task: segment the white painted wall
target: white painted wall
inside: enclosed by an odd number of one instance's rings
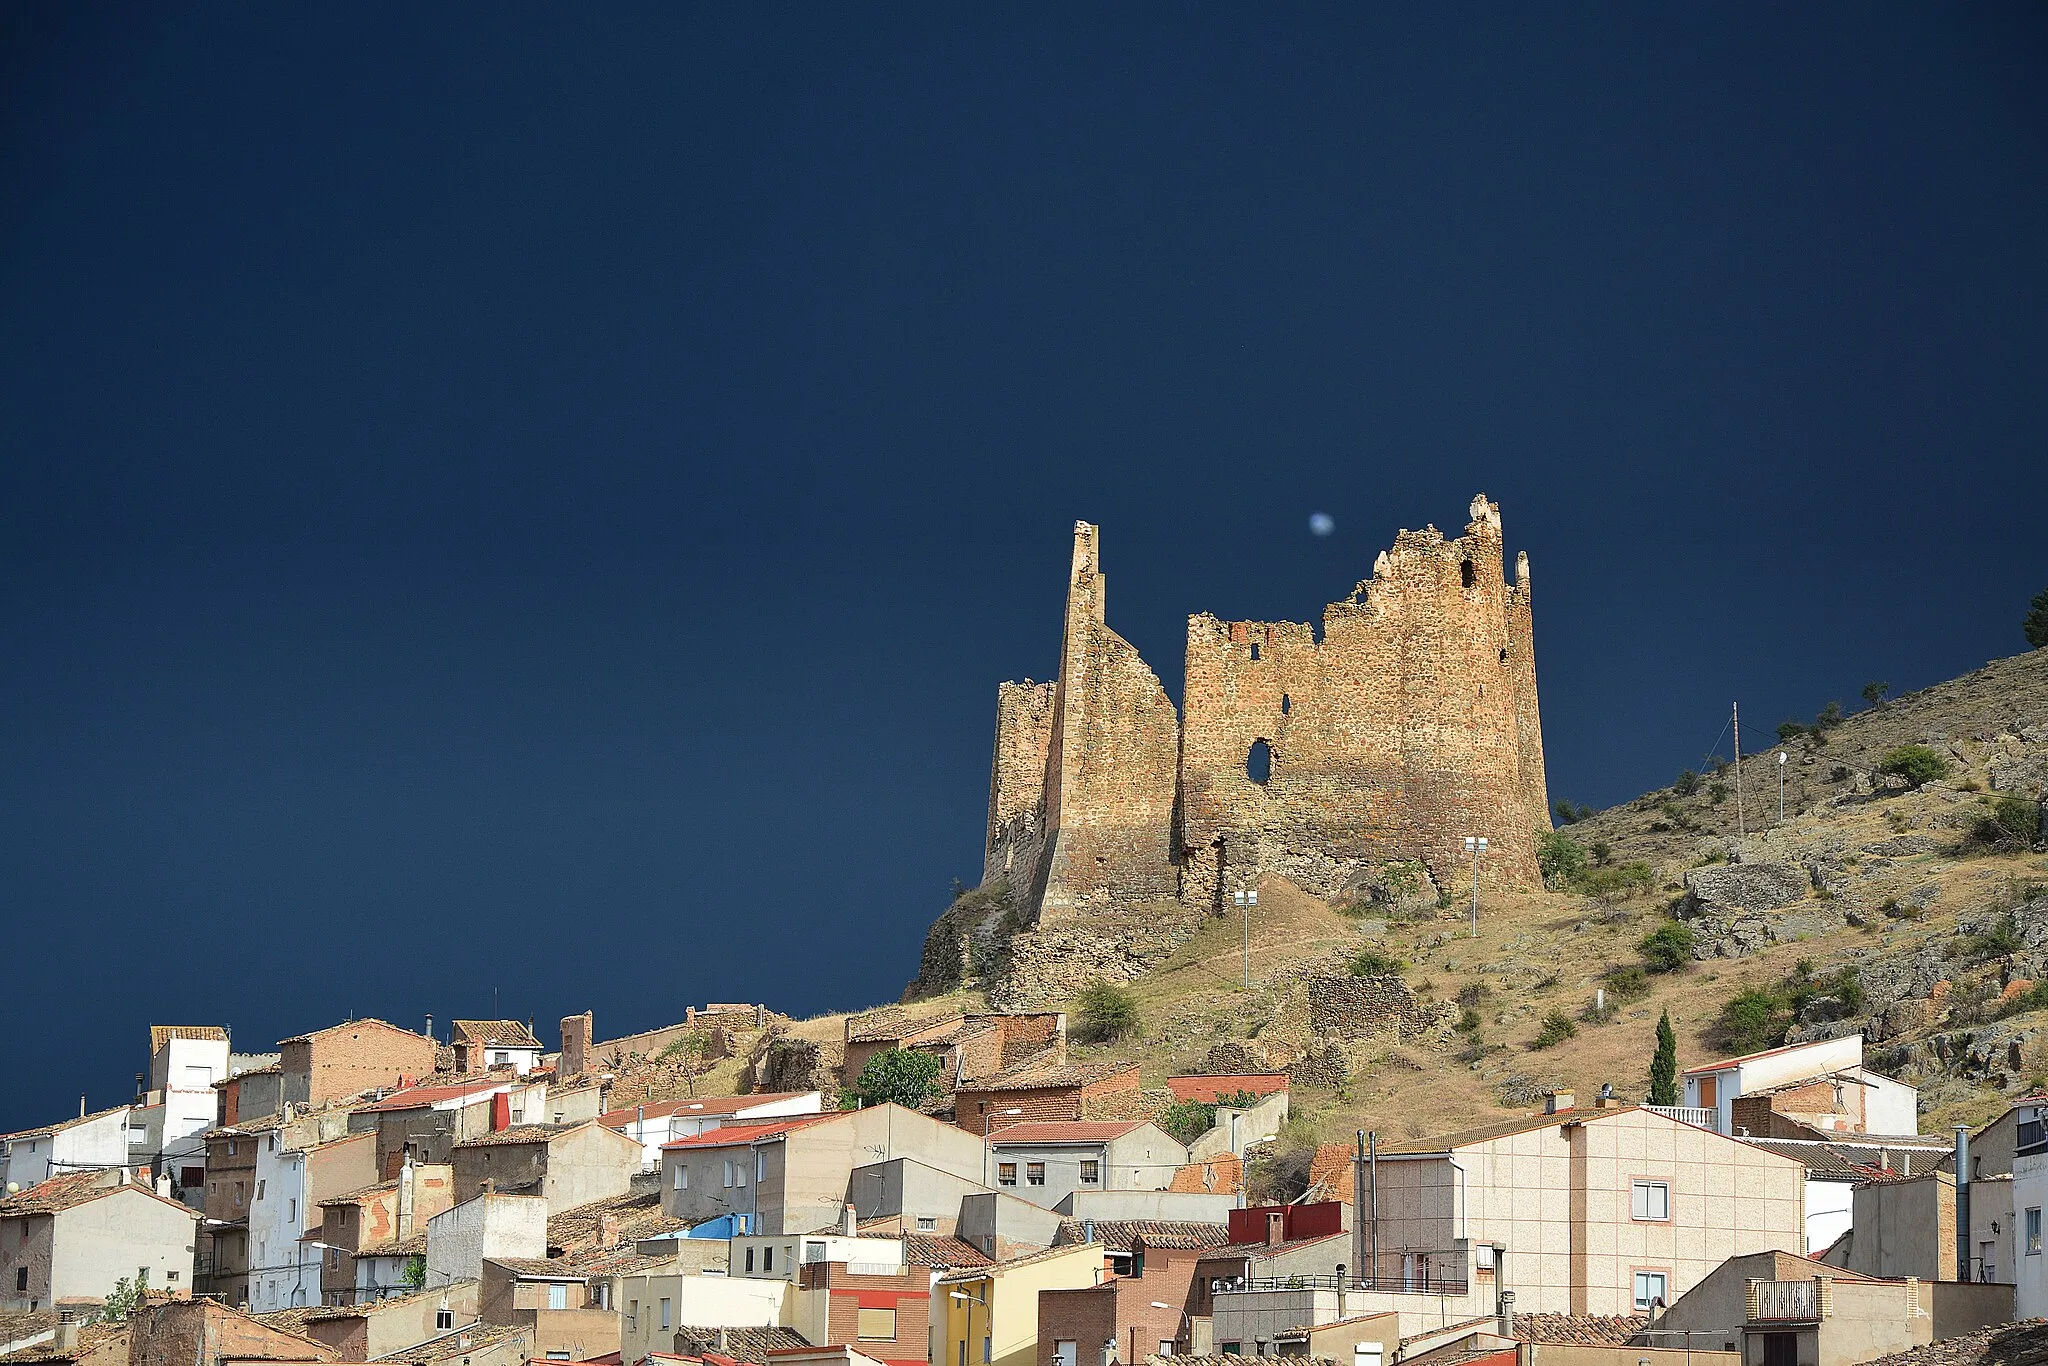
[[[131,1187],[58,1213],[52,1241],[51,1292],[54,1302],[74,1298],[105,1299],[120,1278],[133,1278],[142,1268],[148,1268],[150,1289],[189,1293],[193,1274],[196,1213]]]
[[[545,1258],[547,1203],[546,1197],[491,1193],[478,1195],[426,1221],[428,1288],[456,1280],[480,1280],[484,1258]]]
[[[622,1360],[630,1366],[652,1352],[674,1352],[674,1333],[679,1326],[740,1328],[788,1325],[793,1302],[793,1286],[779,1279],[726,1277],[667,1273],[616,1277],[612,1287],[613,1304],[621,1316]],[[669,1323],[665,1329],[661,1322],[661,1300],[669,1300]]]
[[[321,1249],[301,1242],[308,1220],[304,1152],[284,1146],[277,1129],[253,1136],[257,1149],[255,1184],[249,1208],[250,1306],[256,1313],[321,1303],[320,1282]]]
[[[1803,1250],[1808,1256],[1817,1256],[1851,1227],[1854,1182],[1816,1179],[1810,1173],[1804,1184],[1805,1220],[1805,1244]]]

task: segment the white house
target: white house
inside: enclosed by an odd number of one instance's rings
[[[644,1171],[655,1171],[661,1166],[661,1147],[670,1141],[696,1136],[727,1123],[747,1123],[779,1117],[822,1113],[821,1092],[815,1091],[664,1100],[600,1114],[601,1124],[642,1142]]]
[[[455,1055],[456,1070],[466,1073],[508,1067],[522,1077],[539,1066],[544,1050],[527,1026],[516,1020],[458,1020],[451,1021],[450,1043]]]
[[[0,1137],[0,1193],[12,1194],[33,1187],[53,1176],[82,1171],[95,1171],[126,1167],[128,1161],[131,1106],[125,1105],[90,1114],[83,1113],[83,1101],[77,1118]]]
[[[1736,1101],[1747,1096],[1755,1101],[1745,1112],[1778,1112],[1811,1128],[1845,1133],[1917,1136],[1917,1089],[1863,1067],[1863,1036],[1857,1035],[1786,1046],[1696,1066],[1683,1072],[1683,1108],[1711,1112],[1713,1129],[1731,1136],[1741,1127],[1763,1135],[1760,1126],[1738,1122]]]
[[[131,1180],[127,1169],[63,1173],[29,1191],[0,1200],[0,1312],[47,1312],[62,1305],[72,1308],[105,1301],[120,1280],[147,1273],[149,1288],[180,1296],[190,1293],[198,1213],[151,1190],[146,1183]]]
[[[248,1217],[249,1281],[248,1298],[251,1309],[260,1313],[321,1303],[321,1260],[326,1246],[318,1241],[320,1201],[376,1182],[375,1133],[349,1133],[325,1142],[295,1143],[279,1128],[256,1135],[255,1186]]]
[[[2015,1237],[2012,1258],[2016,1288],[2016,1319],[2028,1319],[2048,1316],[2048,1265],[2048,1253],[2044,1253],[2043,1211],[2048,1208],[2048,1099],[2037,1098],[2016,1107],[2017,1124],[2011,1195]]]
[[[174,1189],[196,1198],[203,1192],[206,1148],[204,1134],[216,1124],[219,1097],[214,1085],[229,1075],[230,1042],[226,1029],[216,1026],[155,1026],[151,1027],[150,1087],[146,1096],[145,1143],[150,1151],[136,1152],[131,1143],[131,1162],[172,1178]]]
[[[480,1280],[485,1258],[537,1259],[546,1257],[548,1204],[544,1196],[482,1193],[432,1217],[426,1224],[426,1283],[429,1289],[457,1280]]]

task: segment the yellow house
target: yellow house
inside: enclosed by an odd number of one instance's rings
[[[1055,1248],[986,1267],[964,1269],[938,1278],[932,1290],[933,1366],[1036,1366],[1039,1334],[1038,1319],[1039,1291],[1053,1289],[1085,1289],[1097,1285],[1104,1277],[1104,1253],[1100,1244],[1088,1243]]]

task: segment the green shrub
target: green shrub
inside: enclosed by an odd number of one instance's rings
[[[1865,684],[1861,691],[1861,696],[1871,708],[1881,707],[1891,688],[1887,681],[1872,681]]]
[[[1610,842],[1604,839],[1595,839],[1588,847],[1594,866],[1606,866],[1611,862],[1612,848]]]
[[[1928,782],[1946,778],[1951,770],[1947,759],[1926,745],[1908,744],[1892,750],[1883,757],[1876,767],[1878,772],[1902,778],[1912,787],[1918,788]]]
[[[1651,892],[1655,884],[1654,872],[1647,862],[1635,861],[1624,865],[1591,868],[1583,872],[1574,883],[1574,889],[1612,902]]]
[[[1987,812],[1975,821],[1968,832],[1966,843],[1986,850],[2007,851],[2023,850],[2033,845],[2039,826],[2039,808],[2034,801],[2013,794],[1985,799]]]
[[[1683,810],[1671,802],[1663,802],[1657,809],[1674,828],[1681,830],[1691,830],[1696,828],[1696,822]]]
[[[1198,1101],[1188,1100],[1175,1103],[1162,1112],[1154,1122],[1177,1141],[1183,1144],[1189,1144],[1215,1126],[1215,1107]]]
[[[1560,824],[1568,825],[1584,821],[1597,814],[1594,809],[1588,806],[1576,804],[1568,799],[1560,799],[1553,805]]]
[[[2044,589],[2031,600],[2029,611],[2023,621],[2023,633],[2030,646],[2037,648],[2048,647],[2048,589]]]
[[[1482,982],[1473,982],[1462,986],[1456,994],[1455,1000],[1460,1005],[1466,1007],[1474,1007],[1494,996],[1490,986]]]
[[[1673,785],[1674,791],[1681,796],[1692,796],[1698,792],[1703,782],[1700,774],[1688,768],[1681,771]]]
[[[1463,1010],[1456,1028],[1460,1032],[1477,1036],[1482,1026],[1482,1020],[1477,1010],[1468,1007]]]
[[[1840,726],[1845,718],[1840,701],[1829,701],[1817,715],[1812,729],[1816,732],[1824,732]]]
[[[1995,958],[2009,957],[2019,952],[2026,946],[2014,916],[2008,914],[1999,918],[1990,929],[1969,938],[1964,945],[1964,956],[1970,960],[1980,962]]]
[[[1724,803],[1730,792],[1729,784],[1717,781],[1709,785],[1708,794],[1712,803],[1718,805]]]
[[[1638,944],[1650,972],[1665,973],[1680,971],[1690,965],[1696,944],[1696,937],[1691,927],[1679,921],[1667,921],[1645,936]]]
[[[1646,971],[1640,966],[1631,964],[1611,967],[1603,974],[1603,984],[1610,999],[1618,1003],[1626,1003],[1641,999],[1649,994],[1650,984]]]
[[[1360,977],[1399,975],[1406,966],[1405,962],[1386,953],[1374,946],[1367,945],[1356,952],[1349,961],[1349,970],[1353,976]]]
[[[1743,1054],[1761,1051],[1780,1045],[1793,1019],[1790,1009],[1777,992],[1761,989],[1750,989],[1739,993],[1725,1003],[1711,1031],[1716,1043],[1731,1053]]]
[[[1801,723],[1795,720],[1787,719],[1778,725],[1776,733],[1780,743],[1788,744],[1794,742],[1807,733],[1807,728]]]
[[[1539,868],[1546,886],[1555,889],[1568,888],[1586,869],[1586,853],[1582,846],[1565,834],[1555,831],[1543,831],[1538,834],[1537,849]]]
[[[1561,1010],[1553,1009],[1542,1019],[1538,1032],[1529,1045],[1531,1049],[1538,1050],[1547,1049],[1576,1036],[1577,1028],[1572,1019]]]
[[[1076,999],[1079,1008],[1078,1033],[1087,1042],[1108,1042],[1123,1038],[1135,1032],[1138,1026],[1138,1005],[1135,996],[1127,989],[1111,982],[1097,981],[1084,988]]]

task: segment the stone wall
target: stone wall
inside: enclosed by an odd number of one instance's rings
[[[1048,927],[1166,897],[1212,911],[1263,873],[1279,874],[1317,895],[1336,897],[1363,866],[1417,859],[1439,878],[1464,864],[1463,836],[1480,833],[1491,841],[1481,874],[1500,886],[1536,886],[1535,835],[1550,824],[1534,666],[1528,558],[1518,556],[1514,581],[1504,578],[1500,510],[1481,494],[1462,537],[1403,530],[1349,597],[1325,607],[1321,635],[1307,622],[1227,622],[1199,613],[1187,623],[1185,716],[1177,712],[1136,650],[1107,626],[1097,528],[1076,524],[1058,682],[1006,684],[1000,689],[983,882],[1028,921]],[[991,933],[993,922],[955,921],[927,949],[926,988],[964,974],[962,941]],[[1271,757],[1263,776],[1247,771],[1255,745]]]
[[[1384,1039],[1397,1042],[1434,1039],[1448,1031],[1457,1019],[1457,1009],[1445,1003],[1422,1003],[1399,975],[1366,976],[1330,976],[1314,978],[1308,982],[1310,1029],[1320,1038],[1338,1040]]]

